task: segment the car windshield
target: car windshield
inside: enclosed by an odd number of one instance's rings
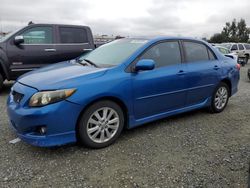
[[[6,40],[19,30],[21,29],[17,29],[17,30],[11,32],[2,37],[0,37],[0,42],[2,42]]]
[[[219,46],[216,46],[216,47],[221,53],[225,55],[230,53],[230,52],[227,48]]]
[[[84,55],[79,58],[79,61],[84,61],[86,60],[95,64],[99,67],[104,67],[115,66],[121,63],[131,56],[135,51],[144,45],[147,41],[148,40],[136,39],[119,39],[99,47],[93,51]]]

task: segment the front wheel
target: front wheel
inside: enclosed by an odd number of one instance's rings
[[[219,113],[223,111],[227,105],[229,98],[229,89],[228,85],[222,82],[216,88],[213,94],[211,103],[210,110],[213,113]]]
[[[80,142],[84,145],[91,148],[102,148],[108,146],[114,142],[119,136],[124,126],[124,115],[122,110],[119,105],[111,101],[106,100],[104,101],[100,101],[90,106],[83,114],[79,122],[78,127],[78,137]]]
[[[245,64],[248,64],[249,56],[250,55],[246,55],[245,60]]]

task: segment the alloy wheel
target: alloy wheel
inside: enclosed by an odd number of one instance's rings
[[[87,126],[87,133],[89,137],[93,142],[98,143],[104,143],[108,141],[112,138],[113,138],[119,128],[119,123],[120,121],[118,113],[113,109],[109,107],[103,107],[93,112],[88,121]]]
[[[217,91],[215,95],[214,104],[216,108],[220,110],[224,108],[227,102],[228,98],[228,91],[226,87],[222,86],[223,87],[220,87]]]

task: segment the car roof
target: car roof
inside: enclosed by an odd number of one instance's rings
[[[60,26],[75,27],[84,27],[89,28],[89,26],[81,25],[76,25],[64,24],[60,24],[46,23],[33,23],[28,25],[29,26]],[[25,27],[27,27],[26,25]]]
[[[200,42],[205,43],[210,45],[212,45],[203,40],[190,37],[186,37],[174,36],[142,36],[140,37],[128,37],[128,39],[143,40],[148,40],[150,42],[155,42],[163,40],[188,40]]]

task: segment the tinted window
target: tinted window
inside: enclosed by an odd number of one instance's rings
[[[205,61],[209,60],[208,51],[206,46],[202,44],[193,42],[184,42],[184,46],[186,55],[186,61],[189,62],[201,61]]]
[[[60,27],[59,30],[60,35],[60,39],[61,43],[86,43],[88,42],[87,33],[85,29],[83,28],[76,28],[64,27]]]
[[[239,50],[244,50],[244,48],[242,44],[238,44]]]
[[[24,39],[24,44],[49,44],[53,42],[52,37],[52,27],[36,27],[26,30],[26,31],[20,35],[23,35]]]
[[[245,48],[249,50],[250,49],[250,45],[248,44],[243,45],[245,46]]]
[[[160,43],[152,47],[143,54],[140,59],[152,59],[155,61],[156,65],[156,67],[160,67],[169,65],[181,63],[181,56],[178,42],[163,42],[165,43]]]
[[[231,50],[233,51],[238,50],[237,45],[235,43],[233,46],[232,44]]]

